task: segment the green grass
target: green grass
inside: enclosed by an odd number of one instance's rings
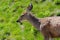
[[[33,8],[32,12],[35,16],[39,18],[44,17],[50,16],[52,11],[55,9],[60,9],[60,5],[58,5],[54,4],[58,1],[57,0],[51,1],[45,0],[47,1],[42,2],[42,0],[38,0],[38,2],[37,4],[35,0],[30,1],[32,0],[0,0],[0,40],[5,40],[3,39],[12,40],[22,40],[22,37],[24,37],[24,40],[34,40],[34,34],[33,36],[34,32],[34,29],[33,31],[34,27],[32,27],[32,25],[27,21],[28,22],[23,22],[24,27],[24,31],[22,33],[21,25],[16,22],[16,21],[20,16],[21,14],[26,8],[30,3],[31,1],[33,4]],[[37,37],[36,39],[39,40],[43,40],[43,37],[41,33],[39,33],[38,32]]]

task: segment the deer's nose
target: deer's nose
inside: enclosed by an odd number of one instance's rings
[[[21,26],[22,25],[22,21],[21,23],[18,19],[16,22],[20,22]]]
[[[20,22],[18,20],[15,22]]]

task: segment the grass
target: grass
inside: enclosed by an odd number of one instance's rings
[[[32,0],[1,0],[0,3],[0,40],[6,40],[4,39],[11,40],[22,40],[22,38],[23,36],[24,38],[23,39],[26,40],[34,40],[34,34],[33,36],[34,32],[34,29],[33,31],[34,27],[32,27],[32,25],[27,21],[28,22],[23,22],[24,27],[24,31],[22,33],[21,25],[16,22],[16,21],[20,16],[21,14],[26,8],[30,3],[31,1],[33,4],[33,8],[32,12],[35,16],[39,18],[43,17],[47,17],[51,15],[51,12],[55,9],[60,9],[60,5],[56,5],[55,3],[59,0],[50,1],[46,0],[45,1],[39,0],[38,1],[34,0],[30,1]],[[39,40],[43,40],[43,38],[42,34],[38,32],[37,37],[36,39]]]

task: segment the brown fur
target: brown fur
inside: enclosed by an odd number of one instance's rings
[[[46,28],[50,33],[51,37],[55,38],[56,37],[60,37],[60,17],[48,17],[46,18],[41,18],[40,20],[41,24],[44,24],[48,21],[49,21],[49,25],[46,24],[47,25]],[[41,29],[44,30],[44,27]],[[45,31],[45,33],[46,33],[46,32]]]

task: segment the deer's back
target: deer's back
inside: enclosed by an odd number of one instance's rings
[[[60,27],[60,17],[48,17],[44,18],[41,18],[39,21],[43,24],[49,21],[50,21],[50,24],[55,27],[55,26],[59,25]]]

